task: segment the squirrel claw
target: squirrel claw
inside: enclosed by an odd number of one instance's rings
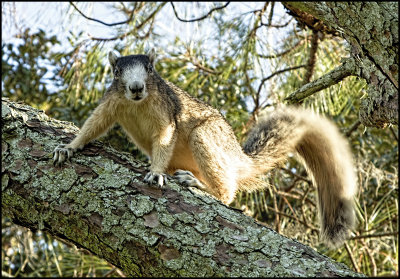
[[[168,182],[167,179],[167,174],[157,173],[151,171],[147,173],[144,178],[144,182],[148,183],[149,184],[155,184],[160,187],[162,187]]]
[[[69,159],[73,156],[74,150],[70,148],[66,148],[65,146],[67,146],[64,144],[60,144],[54,149],[53,154],[54,154],[53,159],[53,165],[55,166],[59,166],[64,162],[67,160],[71,160]]]
[[[184,170],[180,170],[180,169],[174,173],[174,177],[181,183],[185,185],[190,187],[194,187],[198,188],[202,190],[205,190],[206,188],[193,174],[192,172]]]

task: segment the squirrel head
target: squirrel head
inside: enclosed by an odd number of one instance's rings
[[[119,57],[112,51],[109,52],[108,57],[114,75],[114,79],[113,83],[116,83],[117,87],[126,98],[131,101],[140,102],[148,96],[148,80],[154,72],[155,51],[152,49],[145,55],[132,55]]]

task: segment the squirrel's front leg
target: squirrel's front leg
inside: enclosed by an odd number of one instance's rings
[[[170,124],[158,134],[155,137],[155,139],[152,144],[151,161],[150,172],[147,173],[144,179],[145,182],[151,184],[156,184],[161,187],[167,182],[167,176],[165,172],[167,169],[174,151],[175,144],[177,135],[176,134],[175,124]]]
[[[108,130],[115,122],[115,120],[112,113],[109,112],[109,106],[108,102],[103,102],[94,110],[92,114],[85,122],[78,135],[71,143],[67,144],[60,144],[54,149],[53,164],[57,166],[61,165],[65,161],[70,159],[77,150],[81,150],[88,143],[93,140],[97,138]]]
[[[80,150],[84,147],[77,148],[73,148],[66,144],[61,144],[57,145],[53,152],[53,163],[55,166],[59,166],[64,162],[67,160],[71,160],[70,159],[77,150]]]

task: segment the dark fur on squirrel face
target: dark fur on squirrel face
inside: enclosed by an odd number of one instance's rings
[[[124,94],[127,99],[139,102],[146,98],[148,96],[148,92],[146,88],[146,82],[148,78],[149,74],[153,73],[153,62],[149,55],[132,55],[120,57],[116,57],[114,54],[110,54],[109,59],[113,69],[114,76],[114,80],[121,84],[124,89]]]

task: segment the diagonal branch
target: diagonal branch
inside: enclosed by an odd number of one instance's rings
[[[133,29],[126,32],[121,35],[115,36],[116,37],[106,38],[94,37],[90,36],[91,41],[92,40],[103,41],[111,41],[121,39],[123,39],[128,36],[133,34],[144,26],[149,21],[154,19],[155,16],[160,10],[167,2],[164,2],[157,6],[157,7],[150,15],[139,24],[133,28]],[[154,20],[150,24],[150,28],[147,33],[143,36],[141,37],[148,37],[150,31],[154,23]]]
[[[331,86],[337,83],[347,77],[351,75],[357,75],[357,70],[356,69],[354,60],[348,57],[342,65],[336,68],[327,74],[323,76],[312,82],[306,84],[285,98],[286,101],[291,104],[293,103],[297,103],[301,101],[307,97],[315,93]]]
[[[179,185],[172,179],[163,189],[142,183],[145,172],[149,169],[142,163],[134,160],[131,156],[97,142],[88,145],[63,167],[53,167],[51,152],[57,144],[70,141],[79,130],[70,123],[52,119],[37,109],[2,98],[2,213],[15,223],[35,230],[40,229],[85,249],[122,269],[127,276],[146,277],[230,277],[252,276],[256,277],[287,276],[360,276],[348,268],[318,253],[311,248],[280,235],[239,211],[226,206],[214,198],[198,189]]]
[[[178,15],[174,5],[173,2],[170,2],[173,9],[175,15],[177,19],[183,22],[193,22],[202,20],[206,18],[214,12],[214,11],[222,9],[228,6],[230,2],[227,2],[225,5],[213,8],[206,14],[205,15],[195,19],[186,20],[188,19],[183,19],[180,17]]]
[[[304,64],[302,65],[296,66],[283,69],[275,72],[265,78],[262,79],[257,91],[257,94],[259,94],[262,88],[262,87],[266,81],[270,79],[276,75],[289,71],[301,68],[307,66]]]
[[[286,50],[279,53],[269,55],[265,55],[259,54],[258,57],[266,59],[270,59],[283,56],[289,53],[294,50],[298,47],[302,45],[305,41],[306,40],[298,40],[293,46]]]
[[[318,31],[343,37],[348,43],[350,56],[355,62],[359,77],[365,79],[368,85],[365,96],[361,101],[359,116],[361,122],[364,126],[383,128],[390,124],[398,125],[398,41],[398,12],[398,2],[365,2],[359,5],[348,2],[329,2],[298,1],[285,2],[281,3],[294,14],[297,20]],[[291,95],[288,99],[295,98]],[[372,20],[375,24],[369,24]],[[311,89],[310,94],[314,94]]]
[[[132,10],[130,13],[130,15],[128,19],[124,21],[113,23],[106,23],[100,20],[86,16],[83,12],[79,10],[77,6],[71,1],[69,2],[75,9],[75,10],[85,18],[89,20],[94,21],[107,26],[113,26],[125,24],[129,23],[132,20],[134,13]]]

